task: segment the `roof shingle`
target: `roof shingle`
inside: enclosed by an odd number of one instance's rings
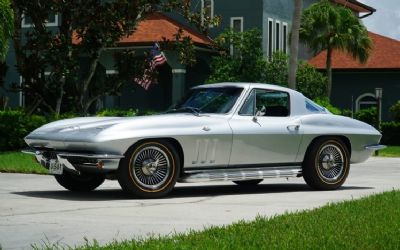
[[[370,54],[369,58],[366,64],[361,64],[357,61],[353,59],[351,55],[337,50],[334,50],[332,54],[332,69],[400,69],[400,41],[396,40],[380,35],[370,32],[368,32],[371,39],[373,43],[373,47]],[[326,69],[326,49],[313,58],[309,60],[309,63],[318,69]]]

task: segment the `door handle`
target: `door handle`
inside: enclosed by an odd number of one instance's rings
[[[294,124],[296,125],[288,125],[287,128],[289,131],[298,131],[300,127],[300,125],[298,124]]]
[[[201,129],[205,131],[209,131],[212,129],[210,127],[206,126],[205,126]]]

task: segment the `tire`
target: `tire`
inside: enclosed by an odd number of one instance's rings
[[[259,183],[263,181],[263,179],[256,179],[252,180],[248,180],[234,181],[232,182],[240,186],[255,186],[259,184]]]
[[[350,169],[349,152],[345,144],[340,140],[336,138],[321,138],[316,140],[308,151],[303,164],[303,177],[307,184],[314,189],[319,190],[334,190],[340,187],[345,181],[348,175]]]
[[[131,195],[143,198],[159,198],[167,195],[174,187],[180,173],[180,163],[179,156],[173,146],[166,141],[160,141],[149,141],[143,142],[136,146],[132,147],[126,152],[125,157],[121,160],[118,172],[118,181],[125,192]]]
[[[85,174],[79,175],[71,172],[65,171],[64,171],[62,175],[54,175],[57,182],[62,186],[68,190],[78,192],[86,192],[91,191],[95,189],[103,183],[105,179],[103,176],[99,175],[89,175]]]

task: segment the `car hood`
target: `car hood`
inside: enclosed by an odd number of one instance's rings
[[[25,137],[25,141],[30,145],[34,142],[46,140],[59,141],[73,141],[90,142],[112,140],[116,140],[124,138],[133,138],[151,134],[155,136],[161,134],[169,135],[182,133],[183,130],[201,126],[219,124],[223,123],[227,119],[220,116],[212,116],[202,115],[198,116],[188,113],[174,113],[172,114],[167,114],[133,117],[89,117],[75,118],[57,121],[47,124],[35,130]]]

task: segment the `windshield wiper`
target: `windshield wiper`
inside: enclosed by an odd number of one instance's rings
[[[194,115],[196,116],[200,116],[200,111],[202,111],[198,108],[196,108],[188,106],[186,107],[175,108],[167,111],[166,113],[175,113],[188,111]]]

